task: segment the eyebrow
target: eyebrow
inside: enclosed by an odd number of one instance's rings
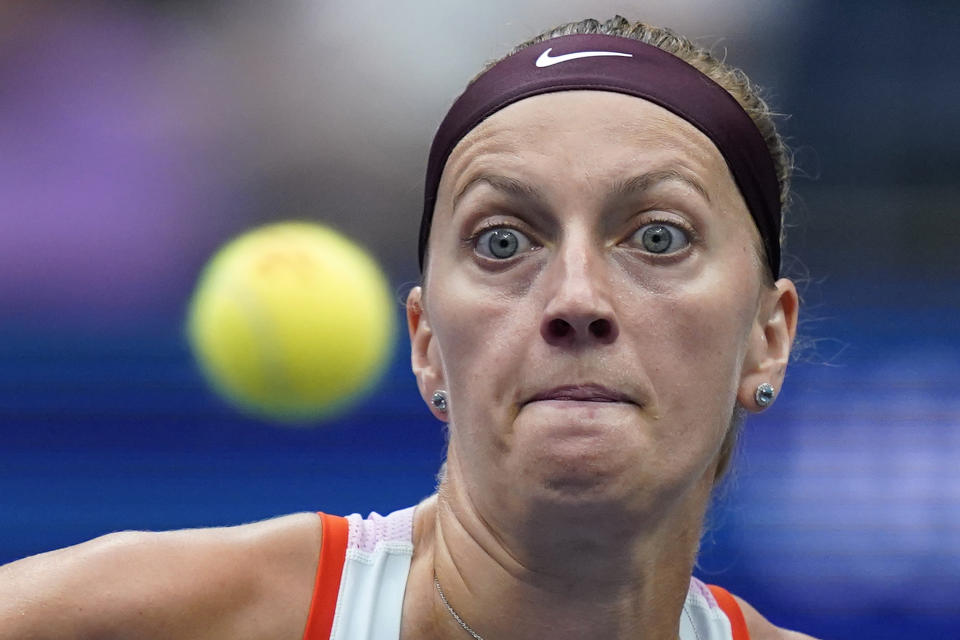
[[[710,204],[711,199],[709,194],[701,182],[694,177],[687,176],[675,169],[664,169],[654,171],[623,180],[617,181],[614,185],[613,192],[622,197],[642,193],[663,182],[679,182],[694,189]]]
[[[473,178],[453,197],[453,209],[455,210],[458,202],[470,188],[479,183],[484,182],[499,191],[518,199],[542,203],[547,199],[538,188],[516,179],[494,174],[483,173]]]
[[[678,182],[695,189],[709,204],[711,197],[701,182],[695,178],[687,176],[675,169],[664,169],[653,171],[615,182],[612,191],[617,196],[622,198],[643,193],[664,182]],[[453,209],[470,188],[479,183],[484,182],[499,191],[518,199],[542,203],[547,199],[538,188],[516,179],[494,174],[483,173],[473,178],[453,197]]]

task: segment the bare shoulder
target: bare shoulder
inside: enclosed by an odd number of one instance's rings
[[[776,626],[771,623],[750,604],[738,596],[732,594],[739,605],[744,616],[751,640],[817,640],[811,636],[801,633],[784,629]]]
[[[193,529],[157,533],[133,531],[110,534],[82,544],[28,558],[0,568],[0,640],[11,638],[168,638],[288,638],[300,640],[309,607],[320,542],[319,517],[306,512],[236,527]]]

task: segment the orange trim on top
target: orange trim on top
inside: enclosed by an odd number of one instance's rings
[[[348,540],[349,528],[347,518],[318,513],[321,519],[321,546],[313,595],[303,640],[329,640],[335,613]]]
[[[707,585],[721,609],[726,615],[731,625],[733,640],[750,640],[748,629],[741,608],[733,596],[726,590],[721,587],[714,585]]]

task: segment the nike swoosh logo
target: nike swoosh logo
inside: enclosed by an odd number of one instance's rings
[[[536,66],[540,68],[546,67],[571,60],[588,57],[611,56],[632,57],[632,54],[606,51],[585,51],[566,54],[551,57],[550,54],[552,47],[543,52],[536,61]]]

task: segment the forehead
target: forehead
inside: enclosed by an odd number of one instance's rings
[[[692,124],[669,111],[643,99],[607,91],[565,91],[534,96],[517,102],[493,114],[464,137],[453,150],[445,166],[440,189],[449,191],[475,169],[491,169],[501,165],[525,166],[537,158],[554,160],[554,165],[569,170],[570,174],[587,172],[597,177],[608,171],[615,180],[621,173],[671,168],[693,173],[713,191],[736,187],[725,161],[712,141]]]

